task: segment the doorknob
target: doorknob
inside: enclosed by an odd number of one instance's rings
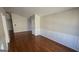
[[[16,24],[13,25],[16,26]]]

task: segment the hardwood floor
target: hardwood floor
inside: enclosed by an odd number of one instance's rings
[[[20,32],[22,33],[17,33],[15,34],[15,38],[12,38],[10,43],[9,44],[9,52],[73,52],[76,50],[73,50],[60,44],[50,40],[49,39],[42,36],[36,36],[35,38],[35,36],[30,33],[32,32]]]

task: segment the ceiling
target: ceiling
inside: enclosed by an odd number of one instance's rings
[[[72,9],[72,7],[8,7],[3,9],[7,10],[6,11],[18,14],[22,16],[28,17],[34,14],[38,14],[40,16],[44,16],[50,14],[52,14],[60,12],[67,10]],[[74,7],[73,6],[73,8],[74,8]]]

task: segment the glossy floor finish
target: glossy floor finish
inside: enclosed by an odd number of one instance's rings
[[[62,45],[53,41],[49,40],[49,39],[42,36],[35,36],[30,33],[32,32],[22,32],[20,33],[16,33],[15,35],[15,39],[13,36],[10,43],[9,44],[9,52],[73,52],[75,51]]]

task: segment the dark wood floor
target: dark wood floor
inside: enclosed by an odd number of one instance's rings
[[[11,36],[11,42],[9,44],[9,52],[73,52],[75,51],[71,49],[60,44],[50,40],[49,39],[42,36],[36,36],[35,38],[35,36],[30,33],[32,32],[20,32],[22,33],[17,33],[15,34],[15,38]]]

